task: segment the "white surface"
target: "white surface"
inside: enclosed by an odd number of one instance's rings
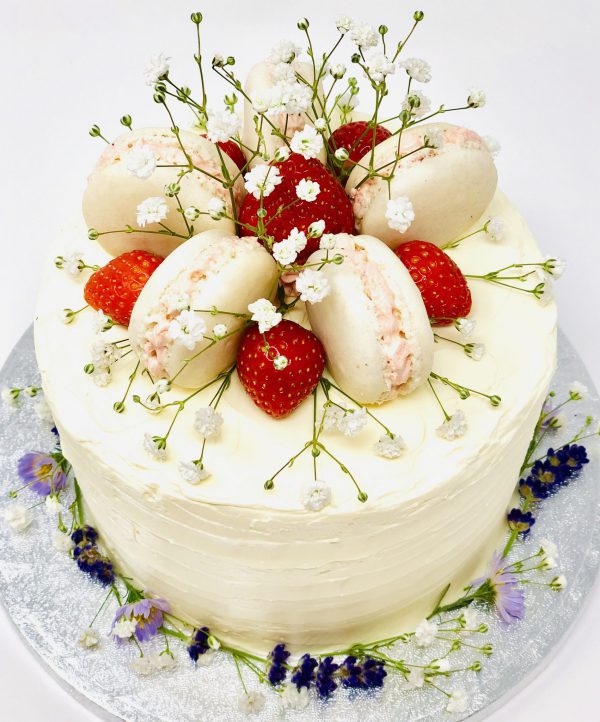
[[[523,212],[543,247],[568,259],[569,268],[557,288],[562,325],[587,363],[598,386],[600,370],[596,357],[600,344],[595,308],[600,252],[593,208],[600,188],[600,160],[595,130],[600,103],[596,94],[596,40],[600,27],[600,9],[587,1],[533,0],[524,1],[432,0],[415,4],[428,13],[408,54],[426,57],[433,66],[434,80],[427,90],[439,103],[464,98],[464,89],[479,84],[488,91],[489,106],[463,119],[478,131],[496,136],[504,146],[498,162],[501,185]],[[0,53],[3,81],[4,176],[0,184],[0,212],[3,224],[4,258],[0,268],[0,299],[4,331],[0,343],[2,361],[32,318],[39,273],[52,232],[82,193],[85,177],[103,143],[86,135],[90,125],[97,122],[110,137],[121,131],[117,118],[129,111],[138,126],[161,120],[139,75],[148,55],[163,49],[174,57],[174,71],[193,84],[193,29],[187,17],[196,7],[188,2],[105,0],[99,3],[3,0]],[[554,660],[536,680],[489,719],[495,721],[598,719],[597,687],[600,635],[597,617],[600,593],[598,586],[583,616]],[[1,718],[15,722],[86,722],[96,718],[78,705],[41,669],[0,614],[0,666]],[[270,16],[268,0],[226,4],[204,2],[207,58],[217,51],[236,55],[240,73],[257,59],[264,37],[294,37],[295,11],[282,8],[280,16]],[[365,2],[329,2],[326,17],[319,19],[325,3],[307,0],[297,9],[317,23],[331,22],[340,12],[365,17]],[[388,0],[374,0],[371,22],[392,25],[405,15],[407,26],[413,7]]]

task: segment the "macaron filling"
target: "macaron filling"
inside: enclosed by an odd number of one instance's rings
[[[234,259],[241,253],[254,250],[257,244],[254,238],[223,237],[218,242],[203,249],[196,258],[192,268],[184,268],[168,283],[161,294],[157,304],[150,310],[144,319],[143,325],[137,340],[141,360],[152,376],[157,379],[170,377],[167,367],[173,345],[178,342],[172,339],[169,330],[170,324],[185,310],[194,308],[203,284],[216,276]],[[190,351],[189,356],[193,356],[194,351]]]

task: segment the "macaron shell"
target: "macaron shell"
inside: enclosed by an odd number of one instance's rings
[[[405,130],[402,135],[401,152],[405,154],[419,148],[428,129],[435,128],[442,132],[444,139],[443,148],[418,151],[400,161],[391,184],[391,198],[407,196],[413,204],[415,219],[404,234],[389,227],[385,216],[388,197],[388,184],[381,178],[373,178],[356,187],[365,176],[365,169],[355,168],[348,179],[346,190],[353,199],[357,227],[360,232],[376,236],[392,248],[411,240],[428,241],[440,246],[458,238],[482,215],[494,196],[497,183],[497,173],[492,157],[481,138],[473,131],[449,124],[438,123],[421,125]],[[398,138],[394,136],[375,147],[375,168],[385,166],[396,157]],[[368,165],[368,157],[360,162]]]
[[[277,266],[268,252],[254,239],[241,239],[225,235],[217,229],[204,232],[185,242],[166,259],[148,281],[134,307],[129,328],[129,334],[133,349],[144,363],[145,358],[142,346],[146,319],[162,303],[172,284],[185,270],[201,272],[206,265],[206,258],[215,256],[230,257],[219,272],[197,281],[194,288],[193,308],[210,309],[214,307],[233,313],[248,313],[247,306],[260,297],[274,297],[277,286]],[[171,378],[177,374],[176,384],[188,388],[196,388],[209,381],[234,362],[241,334],[235,334],[218,342],[187,365],[186,361],[208,346],[210,341],[202,340],[191,351],[179,343],[170,343],[163,362],[166,377]],[[225,314],[198,313],[206,321],[208,336],[216,324],[227,324],[229,332],[242,327],[244,321]],[[237,242],[232,253],[231,243],[233,238]]]
[[[139,179],[127,169],[127,154],[137,145],[147,145],[152,149],[160,164],[185,164],[186,160],[171,129],[149,128],[130,132],[117,138],[104,152],[88,179],[88,184],[83,197],[83,213],[87,226],[101,232],[121,229],[128,225],[138,230],[132,233],[119,232],[99,236],[98,242],[113,257],[132,250],[144,250],[163,256],[168,255],[185,240],[174,236],[148,232],[162,230],[158,223],[148,224],[140,229],[136,221],[136,207],[148,197],[165,197],[169,212],[163,223],[176,233],[187,236],[187,229],[176,200],[165,196],[165,186],[178,181],[179,168],[157,167],[148,179]],[[183,207],[193,206],[204,212],[213,196],[221,197],[230,207],[230,196],[220,183],[195,169],[181,179],[179,199]],[[179,131],[182,142],[194,164],[222,178],[221,161],[216,146],[205,138],[193,132]],[[193,224],[195,233],[212,228],[218,228],[224,233],[235,233],[234,223],[228,219],[213,220],[207,215],[201,215]],[[225,154],[224,161],[232,177],[238,174],[237,165]],[[244,194],[243,181],[239,178],[234,189],[234,196],[240,201]]]
[[[251,68],[246,79],[245,90],[246,95],[252,99],[267,97],[269,93],[275,84],[271,74],[273,66],[267,61],[262,61]],[[312,125],[305,114],[288,114],[282,113],[268,118],[283,134],[284,130],[287,138],[291,139],[295,132],[303,129],[307,124]],[[256,149],[258,141],[254,123],[256,112],[246,98],[244,106],[243,142],[248,148]],[[276,149],[284,145],[283,140],[272,133],[272,129],[266,121],[262,124],[267,155],[272,159]],[[291,64],[297,72],[309,81],[314,78],[312,66],[305,62],[295,61]],[[324,147],[318,157],[321,162],[325,163],[326,157],[326,152]],[[252,167],[265,161],[258,157],[251,162]],[[319,92],[322,97],[322,87],[319,83]]]
[[[410,380],[400,389],[391,389],[385,377],[386,355],[379,340],[380,330],[372,304],[366,294],[360,276],[350,263],[328,264],[321,269],[329,280],[331,291],[319,304],[307,304],[307,311],[312,329],[322,342],[326,351],[328,366],[334,378],[341,388],[362,403],[379,404],[401,394],[408,394],[427,379],[433,362],[433,335],[421,296],[409,273],[393,252],[378,239],[367,236],[350,236],[340,233],[337,238],[339,251],[343,254],[350,244],[360,246],[366,250],[370,261],[385,270],[385,276],[399,301],[404,333],[412,345],[412,372]],[[309,259],[308,263],[318,263],[324,256],[324,251],[317,251]]]

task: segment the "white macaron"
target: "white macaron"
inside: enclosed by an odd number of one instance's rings
[[[390,248],[376,238],[366,235],[354,236],[339,233],[336,237],[335,253],[344,256],[342,264],[328,263],[321,269],[329,281],[330,292],[320,303],[306,305],[311,326],[325,348],[329,368],[335,380],[346,393],[363,403],[378,404],[409,393],[427,380],[432,369],[434,349],[433,333],[420,293],[406,268]],[[308,262],[318,264],[325,256],[325,252],[321,250],[313,253]]]
[[[197,388],[208,382],[234,362],[245,319],[231,314],[248,314],[248,305],[260,298],[273,298],[277,288],[277,267],[272,257],[254,237],[239,238],[216,230],[209,230],[191,238],[178,248],[158,267],[143,289],[134,307],[129,327],[129,335],[133,350],[154,379],[167,379],[185,388]],[[228,313],[213,313],[213,309]]]
[[[491,155],[481,137],[472,130],[444,123],[430,123],[409,128],[401,134],[401,155],[411,154],[399,161],[390,184],[380,177],[365,180],[365,168],[355,167],[348,179],[346,190],[352,199],[357,228],[360,232],[376,236],[393,248],[406,241],[417,240],[428,241],[440,246],[457,239],[480,218],[493,198],[497,183],[497,172]],[[415,219],[404,233],[390,227],[386,218],[388,198],[396,199],[404,196],[411,200]],[[394,135],[374,148],[374,169],[381,169],[382,174],[391,172],[398,151],[398,136]],[[439,148],[419,150],[427,134],[441,137],[442,144]],[[366,156],[361,161],[362,166],[368,166],[370,158]]]
[[[285,99],[278,90],[286,85],[277,75],[278,69],[284,68],[286,64],[281,63],[276,66],[268,61],[262,61],[252,67],[248,74],[245,85],[245,95],[251,99],[251,104],[246,97],[244,108],[243,141],[247,148],[256,150],[258,142],[254,118],[257,114],[256,108],[265,108],[276,99],[280,101]],[[303,130],[306,125],[313,126],[305,113],[282,113],[268,114],[269,121],[283,135],[291,140],[295,132]],[[262,129],[264,140],[263,152],[272,159],[277,148],[284,146],[284,141],[276,135],[268,122],[263,121]],[[296,72],[311,83],[314,77],[312,66],[308,63],[294,60],[289,66],[291,73]],[[313,91],[302,82],[298,82],[298,89],[301,93],[310,95]],[[326,157],[326,152],[324,146],[318,157],[324,164]],[[260,157],[256,157],[250,165],[255,165],[265,161]],[[322,88],[319,84],[319,91],[322,98]]]
[[[89,177],[83,200],[83,214],[88,227],[100,232],[121,230],[128,225],[135,229],[132,233],[120,232],[99,236],[98,241],[107,252],[114,256],[133,250],[145,250],[165,257],[185,239],[156,232],[164,229],[156,222],[148,222],[142,228],[137,221],[137,208],[147,198],[163,198],[169,212],[162,222],[175,233],[186,236],[188,232],[176,199],[165,196],[165,186],[177,182],[180,186],[179,200],[183,208],[193,207],[205,212],[212,197],[222,198],[231,216],[231,196],[218,179],[223,178],[222,162],[216,145],[197,133],[180,130],[181,141],[192,163],[215,177],[211,178],[197,169],[178,179],[180,167],[154,167],[159,166],[188,166],[188,161],[172,131],[167,128],[145,128],[123,134],[106,147]],[[208,215],[201,215],[191,223],[195,233],[211,228],[218,228],[227,233],[235,233],[233,221],[225,218],[214,220]],[[236,205],[241,201],[245,192],[241,176],[233,188]],[[223,159],[231,179],[239,173],[237,165],[223,153]]]

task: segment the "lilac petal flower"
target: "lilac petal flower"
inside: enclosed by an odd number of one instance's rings
[[[39,452],[32,452],[26,454],[18,460],[18,474],[21,480],[34,491],[43,496],[47,496],[52,493],[62,490],[65,486],[67,481],[66,476],[54,458],[47,453]]]
[[[158,598],[144,598],[134,603],[126,604],[117,610],[112,627],[122,618],[131,619],[136,621],[135,637],[140,642],[146,641],[156,634],[163,623],[163,612],[170,613],[170,605],[166,600]]]
[[[524,604],[525,596],[523,590],[519,587],[517,576],[506,570],[506,561],[499,552],[494,552],[488,570],[487,575],[472,582],[471,586],[482,593],[479,595],[494,604],[503,621],[509,624],[524,617]]]

